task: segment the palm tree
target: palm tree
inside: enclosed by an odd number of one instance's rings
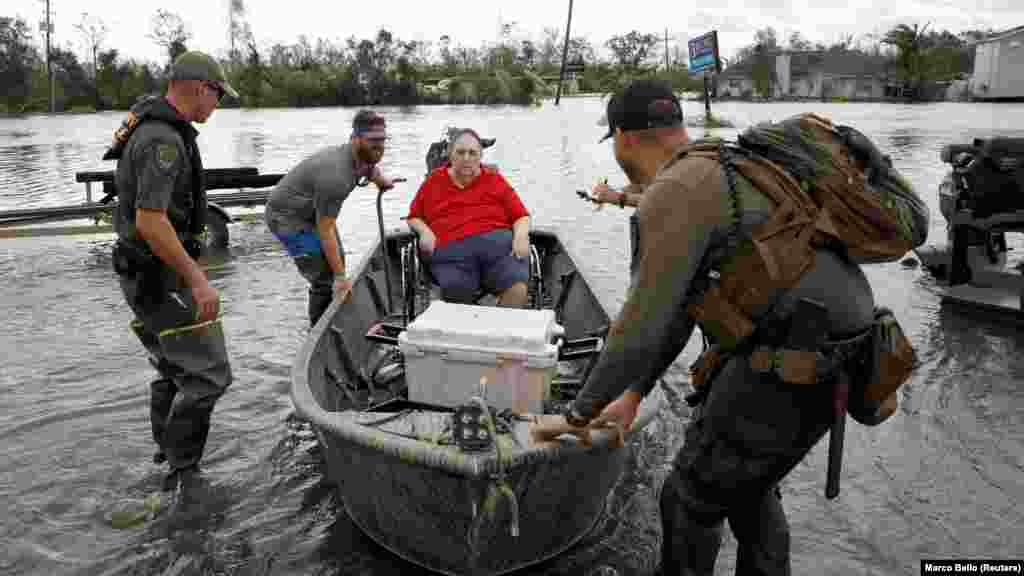
[[[894,46],[898,50],[897,63],[902,72],[913,97],[918,97],[920,86],[925,74],[925,31],[929,24],[919,27],[916,23],[912,28],[905,24],[901,24],[888,31],[880,42]]]

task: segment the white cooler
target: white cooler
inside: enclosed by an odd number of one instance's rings
[[[564,335],[564,328],[555,322],[554,310],[536,310],[457,304],[435,301],[398,336],[399,346],[405,357],[405,373],[410,400],[453,407],[468,402],[472,396],[481,394],[480,378],[486,378],[483,394],[487,403],[499,410],[508,408],[518,413],[541,413],[556,369],[558,353],[557,341]]]

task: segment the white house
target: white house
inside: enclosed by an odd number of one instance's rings
[[[982,100],[1024,99],[1024,26],[1019,26],[978,42],[975,47],[974,70],[970,85],[970,92],[973,99]]]

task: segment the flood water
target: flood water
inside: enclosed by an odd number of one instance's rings
[[[111,233],[0,240],[0,348],[5,358],[0,378],[0,573],[9,575],[264,574],[373,575],[423,573],[376,546],[348,520],[324,474],[313,430],[296,418],[289,396],[290,367],[306,333],[306,285],[260,220],[232,224],[229,259],[209,275],[222,296],[224,323],[235,382],[217,406],[203,469],[207,485],[199,506],[166,506],[139,526],[116,530],[110,523],[113,511],[139,508],[145,497],[159,491],[163,468],[151,464],[147,385],[154,375],[128,325],[131,319],[110,266]],[[1024,546],[1024,344],[1019,327],[942,306],[936,281],[922,269],[893,263],[866,267],[879,304],[893,308],[917,348],[922,364],[902,393],[899,414],[875,429],[848,423],[842,493],[834,502],[824,499],[827,440],[821,442],[781,486],[792,534],[793,574],[918,575],[921,558],[1019,558]],[[498,143],[485,153],[517,188],[537,224],[556,228],[595,273],[596,291],[614,314],[622,303],[627,280],[627,212],[611,206],[596,213],[573,193],[606,176],[613,185],[624,181],[596,122],[604,105],[598,98],[566,98],[559,106],[382,108],[392,137],[384,162],[385,172],[411,179],[384,198],[386,226],[398,226],[423,173],[425,150],[447,125],[472,126]],[[1024,105],[949,103],[923,105],[715,103],[713,111],[742,127],[808,109],[865,131],[915,184],[932,208],[931,243],[946,237],[936,193],[946,167],[939,160],[940,146],[995,134],[1024,136]],[[688,412],[679,400],[679,375],[700,347],[693,339],[667,381],[670,404],[633,444],[639,453],[592,536],[563,557],[524,572],[532,574],[597,574],[643,572],[656,563],[660,538],[656,494],[681,439]],[[0,210],[80,203],[85,189],[74,181],[75,171],[113,169],[99,159],[120,119],[119,112],[91,115],[0,119]],[[219,110],[200,132],[206,167],[255,166],[265,173],[283,173],[310,152],[347,139],[354,109]],[[377,236],[373,187],[356,190],[343,207],[338,226],[353,270]],[[735,546],[728,536],[715,573],[732,574]],[[704,104],[687,102],[686,114],[700,115]],[[1011,237],[1018,258],[1024,246]]]

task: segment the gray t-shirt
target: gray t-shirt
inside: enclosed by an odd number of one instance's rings
[[[289,234],[305,230],[315,230],[317,222],[322,216],[336,218],[344,201],[356,185],[357,179],[354,173],[354,163],[350,144],[325,148],[306,158],[288,172],[279,182],[269,198],[266,207],[266,220],[274,233]]]
[[[115,178],[119,196],[116,215],[114,219],[114,228],[120,238],[136,245],[143,250],[148,249],[145,241],[138,237],[136,230],[136,208],[166,210],[168,218],[179,232],[187,225],[192,205],[192,163],[181,135],[170,125],[162,121],[150,120],[142,123],[131,136],[117,165]]]

